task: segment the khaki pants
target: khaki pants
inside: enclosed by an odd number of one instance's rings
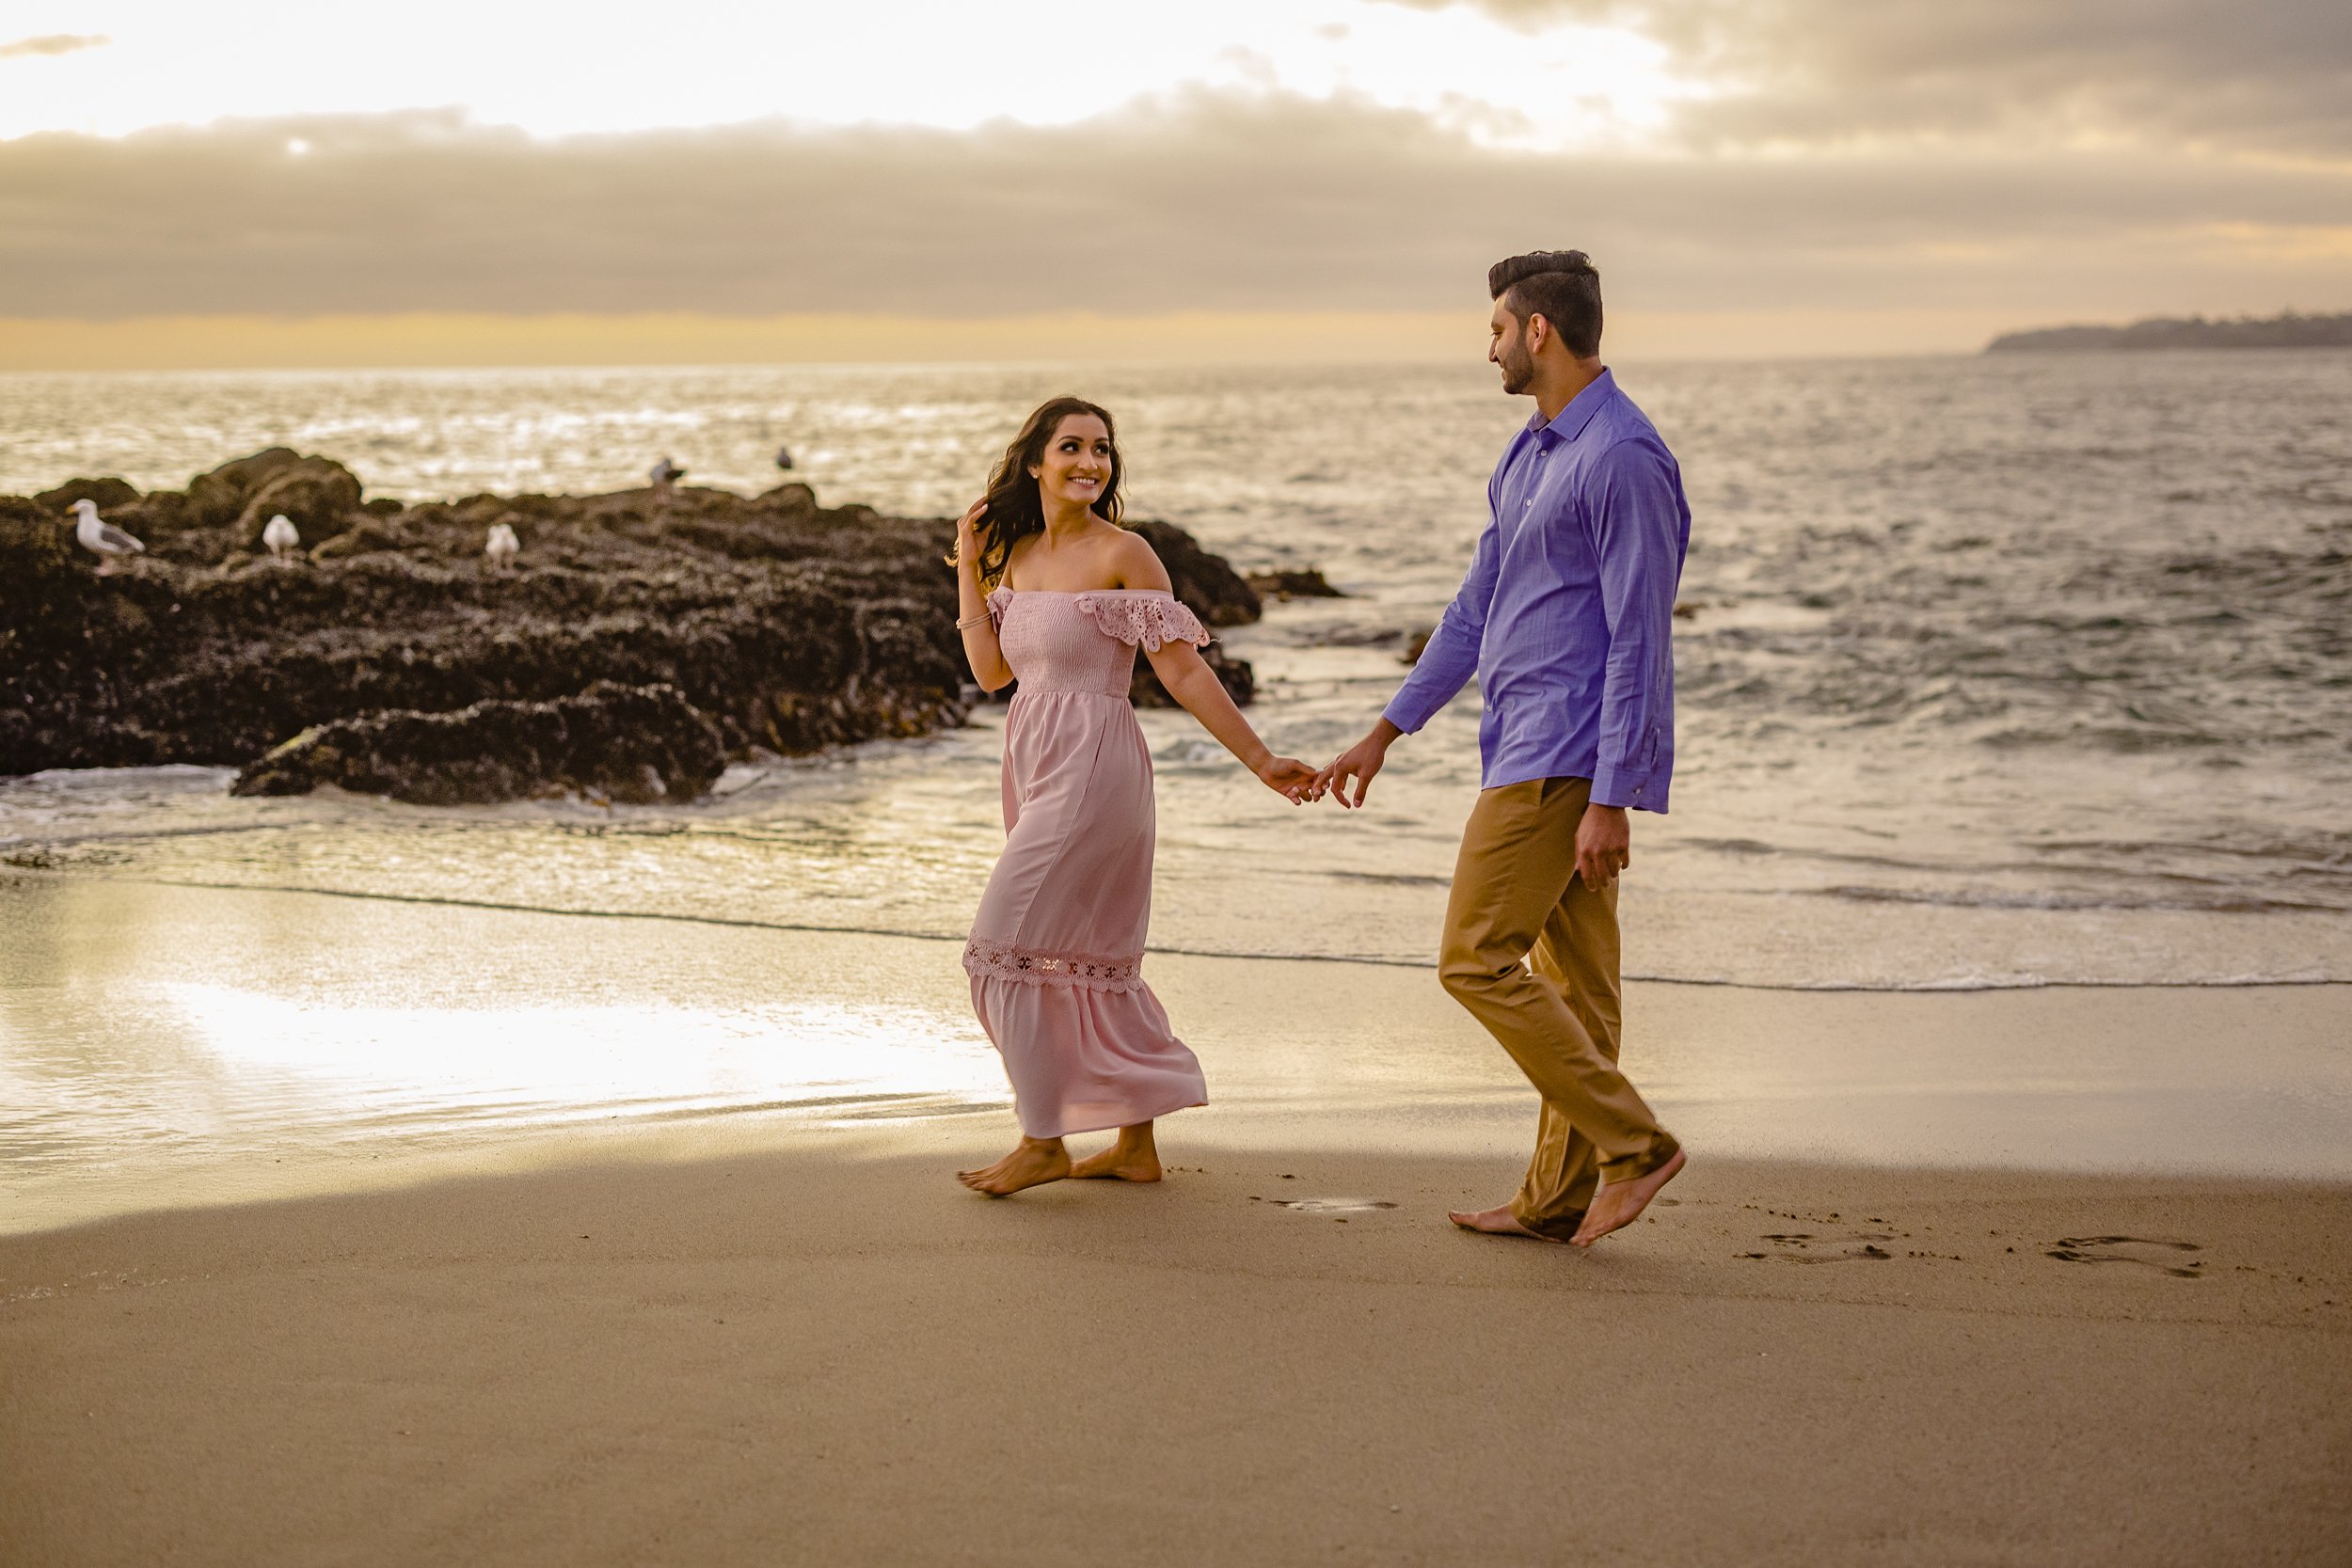
[[[1616,888],[1589,889],[1575,873],[1575,835],[1587,805],[1590,780],[1554,777],[1483,790],[1465,829],[1449,902],[1440,958],[1440,978],[1446,989],[1502,1044],[1543,1098],[1537,1147],[1511,1212],[1531,1229],[1561,1237],[1573,1233],[1599,1181],[1633,1180],[1662,1166],[1678,1148],[1617,1067],[1622,1017]]]

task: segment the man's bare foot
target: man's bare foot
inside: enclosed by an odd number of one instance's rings
[[[1065,1179],[1073,1173],[1066,1150],[1059,1140],[1032,1140],[1025,1137],[1012,1152],[983,1169],[958,1172],[958,1180],[968,1188],[987,1196],[1003,1196],[1029,1187]]]
[[[1483,1234],[1519,1237],[1542,1241],[1558,1240],[1529,1228],[1519,1221],[1506,1205],[1485,1211],[1475,1212],[1449,1212],[1448,1217],[1456,1227]]]
[[[1600,1185],[1583,1222],[1570,1241],[1576,1245],[1587,1248],[1602,1237],[1633,1222],[1669,1181],[1682,1170],[1688,1161],[1679,1148],[1667,1163],[1644,1177]]]
[[[1099,1179],[1148,1183],[1162,1180],[1164,1172],[1154,1151],[1149,1148],[1135,1150],[1119,1143],[1077,1162],[1070,1168],[1069,1177],[1079,1180]]]

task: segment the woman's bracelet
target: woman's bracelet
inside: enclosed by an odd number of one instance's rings
[[[973,615],[959,619],[956,625],[960,631],[992,619],[990,612],[985,610]]]

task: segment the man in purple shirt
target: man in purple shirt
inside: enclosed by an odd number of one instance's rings
[[[1490,515],[1464,582],[1409,675],[1369,735],[1322,770],[1316,788],[1358,807],[1391,743],[1420,728],[1476,673],[1482,693],[1482,790],[1463,835],[1439,957],[1441,982],[1505,1047],[1543,1097],[1538,1144],[1520,1191],[1506,1206],[1450,1216],[1469,1230],[1590,1243],[1632,1221],[1685,1164],[1684,1154],[1617,1068],[1621,1012],[1615,877],[1629,862],[1629,808],[1665,812],[1673,756],[1671,621],[1691,521],[1676,462],[1649,420],[1618,388],[1598,357],[1602,312],[1597,273],[1582,251],[1514,256],[1489,270],[1493,361],[1507,393],[1533,395],[1538,411],[1507,446],[1488,485]]]

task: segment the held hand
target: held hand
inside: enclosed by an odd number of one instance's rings
[[[1371,782],[1385,762],[1387,743],[1375,730],[1315,774],[1310,799],[1321,800],[1327,793],[1344,808],[1354,809],[1362,805]],[[1355,784],[1353,801],[1349,798],[1347,785],[1352,779]]]
[[[1626,809],[1592,803],[1581,817],[1576,835],[1576,871],[1588,888],[1598,890],[1613,883],[1620,871],[1629,864],[1629,825]]]
[[[1276,756],[1269,759],[1255,771],[1260,780],[1296,805],[1311,798],[1317,774],[1311,766],[1295,758]]]

